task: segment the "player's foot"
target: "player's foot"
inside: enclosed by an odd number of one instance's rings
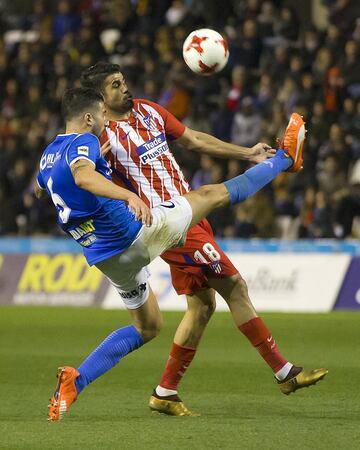
[[[50,398],[50,403],[48,406],[48,420],[53,422],[61,420],[63,415],[68,411],[72,403],[76,401],[77,397],[77,392],[75,384],[75,380],[80,374],[76,369],[71,367],[65,366],[58,369],[57,379],[58,378],[54,395]]]
[[[287,395],[301,388],[308,387],[315,384],[326,376],[328,372],[328,370],[324,368],[308,370],[298,367],[293,366],[287,378],[284,380],[278,383],[281,392]]]
[[[303,163],[302,153],[304,144],[306,131],[305,128],[305,123],[302,118],[298,113],[293,113],[291,116],[282,141],[280,143],[281,148],[285,150],[289,156],[293,159],[293,165],[286,171],[291,172],[297,172],[302,169]]]
[[[161,413],[174,416],[194,416],[192,417],[200,416],[200,414],[189,410],[177,395],[164,396],[164,397],[158,395],[154,390],[149,402],[149,406],[151,410]]]

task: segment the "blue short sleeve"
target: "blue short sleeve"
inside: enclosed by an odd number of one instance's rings
[[[85,133],[75,138],[73,142],[70,144],[67,155],[67,161],[69,165],[74,164],[77,160],[82,159],[88,160],[95,165],[99,157],[101,156],[99,140],[95,135],[89,133]]]

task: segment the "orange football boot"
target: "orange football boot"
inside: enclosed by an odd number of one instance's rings
[[[302,118],[298,113],[293,113],[291,116],[282,141],[280,143],[280,148],[284,149],[287,153],[294,161],[292,166],[286,171],[290,172],[297,172],[301,170],[303,166],[303,161],[302,154],[306,131],[305,128],[305,123]]]
[[[48,414],[48,420],[53,422],[61,420],[63,416],[69,409],[72,403],[76,402],[77,396],[77,390],[75,384],[75,379],[81,374],[74,368],[65,366],[59,368],[58,371],[57,378],[58,378],[54,395],[50,398],[50,403],[48,406],[49,411]]]

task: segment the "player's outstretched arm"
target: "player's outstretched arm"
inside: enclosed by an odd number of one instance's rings
[[[293,113],[288,124],[282,143],[283,149],[279,149],[276,153],[274,157],[251,168],[241,175],[239,175],[221,184],[213,185],[203,186],[197,190],[191,191],[185,195],[191,206],[193,213],[193,217],[190,226],[192,226],[216,208],[232,204],[240,203],[256,193],[283,171],[299,172],[302,168],[303,162],[302,154],[306,131],[304,122],[301,116],[297,113]]]
[[[128,203],[129,207],[133,212],[137,220],[141,220],[145,225],[150,226],[152,222],[152,217],[150,209],[147,206],[136,194],[116,185],[95,170],[95,167],[89,160],[81,159],[70,165],[71,171],[77,186],[94,194],[100,196],[110,198],[117,200],[122,200]]]
[[[223,158],[246,160],[257,163],[261,162],[274,155],[276,150],[271,148],[268,144],[263,143],[259,143],[254,146],[249,148],[227,143],[216,138],[206,133],[193,130],[187,127],[181,137],[176,140],[177,143],[189,150],[207,154],[211,156]]]

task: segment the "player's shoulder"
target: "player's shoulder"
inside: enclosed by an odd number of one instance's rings
[[[166,122],[168,118],[168,111],[159,104],[147,99],[134,99],[134,109],[143,115],[151,117],[158,120],[158,121],[163,127]]]
[[[134,106],[141,105],[141,104],[145,104],[153,106],[159,106],[158,104],[150,100],[141,98],[137,98],[135,99],[134,100]]]
[[[143,99],[137,98],[138,99],[134,99],[134,106],[136,111],[137,107],[141,107],[142,105],[146,105],[146,106],[154,109],[159,113],[161,114],[164,110],[164,108],[160,105],[157,103],[147,99]]]
[[[93,143],[98,144],[99,142],[99,140],[97,136],[91,133],[87,132],[85,133],[81,133],[76,135],[72,141],[71,143],[75,145],[79,145],[79,143],[85,143],[85,142],[89,143]]]
[[[90,155],[97,156],[100,152],[100,145],[99,140],[94,134],[90,133],[82,133],[75,136],[69,144],[68,149],[66,156],[68,162],[74,158],[83,157],[90,157]]]
[[[69,149],[74,149],[78,151],[80,149],[78,148],[85,150],[85,149],[89,150],[89,148],[96,148],[100,146],[99,139],[94,134],[90,133],[81,133],[74,136],[74,137],[69,144]]]

